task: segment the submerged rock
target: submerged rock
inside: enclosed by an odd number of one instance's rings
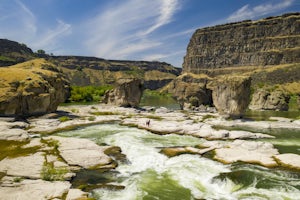
[[[143,84],[141,80],[136,78],[132,79],[122,79],[118,80],[117,85],[115,89],[109,91],[105,94],[104,103],[127,107],[138,107],[139,104],[143,93]]]

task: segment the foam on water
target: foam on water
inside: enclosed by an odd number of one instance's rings
[[[118,184],[124,185],[126,189],[120,190],[97,189],[92,192],[94,197],[98,199],[122,200],[147,199],[182,199],[224,199],[228,200],[241,199],[295,199],[300,196],[300,182],[298,174],[294,176],[290,172],[271,170],[260,166],[243,164],[237,165],[224,165],[218,162],[196,155],[192,155],[184,154],[170,158],[160,153],[160,147],[181,146],[191,146],[203,143],[203,139],[186,136],[172,135],[168,135],[164,136],[152,134],[148,132],[134,128],[130,128],[112,124],[107,124],[88,127],[74,131],[59,133],[59,135],[89,138],[95,141],[99,144],[104,143],[121,147],[122,153],[126,155],[130,163],[121,163],[117,168],[119,180]]]

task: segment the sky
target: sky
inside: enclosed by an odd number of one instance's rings
[[[188,43],[193,33],[199,28],[249,19],[254,20],[271,16],[279,15],[290,12],[300,12],[300,0],[295,0],[0,0],[0,38],[12,40],[25,44],[35,51],[42,49],[55,55],[69,55],[92,56],[107,59],[161,61],[167,62],[177,67],[181,67]]]

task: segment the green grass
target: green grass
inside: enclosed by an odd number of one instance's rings
[[[70,171],[65,167],[54,167],[53,163],[44,163],[44,165],[41,172],[41,176],[43,180],[50,181],[63,181],[64,179],[65,174],[66,174]]]
[[[91,121],[95,121],[96,118],[93,116],[91,116],[87,118],[89,119],[87,120]]]
[[[0,55],[0,61],[4,61],[15,62],[15,59],[9,57],[3,56]]]
[[[63,116],[59,118],[60,123],[61,122],[65,122],[71,120],[70,117],[66,116]]]
[[[121,113],[106,111],[99,111],[95,112],[90,112],[90,114],[98,116],[105,115],[118,115]]]
[[[290,96],[289,105],[289,111],[296,111],[300,110],[300,105],[298,105],[298,95],[292,95]]]

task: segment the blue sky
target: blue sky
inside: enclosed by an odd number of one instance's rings
[[[24,43],[35,51],[42,48],[48,53],[56,55],[71,55],[94,56],[107,59],[146,60],[151,61],[156,60],[168,62],[177,67],[181,67],[188,43],[191,36],[196,29],[213,25],[248,19],[257,19],[269,16],[278,15],[289,12],[300,12],[300,0],[0,0],[0,37]]]

